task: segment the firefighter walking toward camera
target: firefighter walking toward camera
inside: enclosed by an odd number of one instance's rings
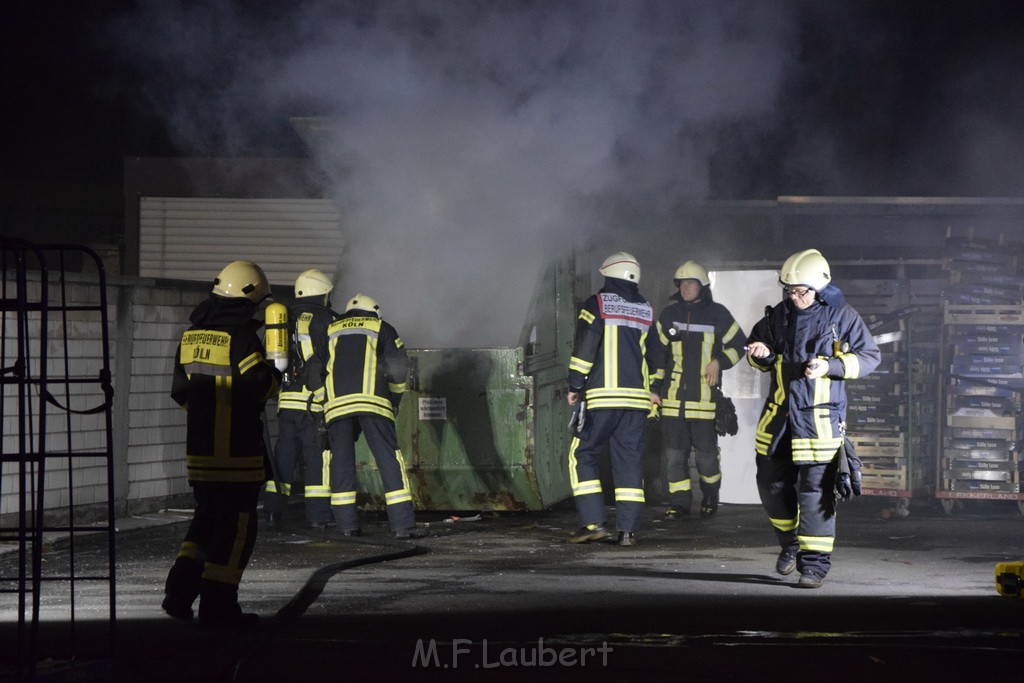
[[[329,297],[333,287],[332,279],[316,268],[304,271],[297,277],[294,287],[295,301],[288,309],[288,319],[291,330],[289,364],[278,400],[278,436],[274,453],[274,477],[267,482],[264,498],[264,509],[269,527],[280,527],[282,514],[290,496],[296,462],[301,456],[304,467],[303,492],[307,525],[314,529],[323,529],[333,522],[330,504],[329,450],[324,422],[324,378],[328,361],[327,329],[338,316],[329,306]]]
[[[278,389],[280,372],[266,360],[264,346],[257,334],[262,323],[254,318],[258,305],[271,293],[264,272],[253,262],[237,261],[226,266],[215,279],[211,295],[190,313],[191,326],[183,333],[174,364],[171,397],[187,411],[187,476],[196,500],[195,512],[179,553],[167,577],[162,608],[172,617],[191,622],[193,602],[199,597],[199,623],[204,626],[242,628],[258,625],[259,619],[256,614],[243,614],[238,603],[238,586],[254,547],[257,529],[257,506],[260,490],[269,470],[262,419],[266,402]]]
[[[650,390],[650,341],[655,334],[652,308],[639,291],[641,269],[635,258],[626,252],[619,252],[606,258],[599,271],[605,278],[603,288],[586,300],[578,316],[575,341],[567,377],[567,401],[574,411],[574,431],[569,454],[569,475],[580,527],[568,540],[574,543],[586,543],[608,538],[598,459],[606,445],[610,447],[619,546],[634,546],[644,506],[643,461],[647,419],[657,398]]]
[[[364,294],[358,294],[347,300],[345,313],[328,328],[329,360],[326,387],[325,415],[333,454],[331,464],[331,506],[339,533],[348,536],[361,535],[356,496],[355,442],[362,433],[378,467],[385,493],[386,510],[393,537],[403,539],[420,537],[426,534],[415,526],[415,514],[405,463],[398,443],[395,420],[406,385],[408,370],[407,352],[394,327],[381,318],[379,306],[374,299]]]
[[[657,365],[651,389],[661,396],[663,448],[668,483],[670,507],[665,518],[676,519],[689,516],[692,497],[690,454],[694,452],[702,495],[700,511],[702,517],[709,517],[717,513],[721,478],[714,392],[718,391],[722,372],[734,366],[742,356],[745,335],[727,308],[713,300],[708,272],[702,264],[691,260],[685,262],[675,271],[673,281],[678,291],[670,297],[671,303],[662,311],[657,323],[658,346],[663,359]]]
[[[770,391],[757,426],[755,439],[758,491],[782,549],[775,564],[778,574],[800,571],[799,587],[818,588],[830,569],[835,536],[835,457],[843,445],[847,408],[846,381],[868,375],[880,364],[880,352],[861,316],[846,302],[841,290],[832,283],[829,265],[819,251],[812,249],[792,254],[779,272],[784,296],[782,302],[766,309],[766,317],[756,324],[747,342],[748,362],[757,370],[771,373]]]

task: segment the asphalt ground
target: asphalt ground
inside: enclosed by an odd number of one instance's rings
[[[993,576],[996,563],[1024,560],[1024,523],[1015,504],[976,502],[948,515],[929,501],[911,501],[907,517],[890,516],[893,499],[863,498],[841,505],[833,569],[820,589],[796,588],[797,573],[783,578],[773,570],[779,548],[759,505],[723,505],[715,518],[660,521],[664,507],[649,507],[637,546],[624,548],[612,543],[570,544],[565,540],[576,524],[570,501],[544,512],[494,513],[419,513],[430,536],[416,541],[392,541],[382,514],[364,513],[364,537],[346,538],[304,528],[301,505],[287,510],[284,531],[262,530],[239,595],[244,609],[262,615],[262,627],[250,632],[212,630],[170,619],[159,610],[164,580],[187,524],[187,511],[168,511],[119,521],[116,537],[116,628],[110,629],[107,583],[76,582],[74,629],[69,628],[69,589],[60,581],[42,585],[39,635],[19,638],[14,597],[0,594],[1,675],[11,679],[30,671],[37,680],[242,681],[343,680],[367,674],[377,680],[635,680],[738,681],[815,680],[902,681],[974,675],[981,680],[1020,680],[1024,662],[1024,601],[998,595]],[[106,558],[105,535],[80,537],[73,548],[78,575],[101,574]],[[56,538],[43,553],[46,570],[59,575],[71,552],[67,542]],[[11,576],[14,553],[0,554],[2,576]]]

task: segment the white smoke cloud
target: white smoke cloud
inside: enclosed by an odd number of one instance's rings
[[[411,346],[506,346],[516,343],[537,274],[550,259],[575,247],[605,242],[638,253],[656,246],[644,243],[644,217],[663,216],[683,198],[702,198],[708,191],[707,159],[715,150],[715,128],[719,123],[773,115],[777,90],[790,57],[793,24],[778,3],[643,1],[487,2],[304,3],[293,9],[269,7],[258,17],[239,4],[146,3],[127,22],[149,38],[133,44],[155,77],[152,99],[186,149],[232,150],[290,117],[324,116],[337,126],[311,152],[334,175],[347,246],[337,290],[343,297],[360,290],[373,296]],[[636,216],[636,224],[618,224],[620,215]]]

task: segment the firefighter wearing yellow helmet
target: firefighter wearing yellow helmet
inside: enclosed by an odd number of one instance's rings
[[[268,360],[257,332],[261,324],[255,317],[257,306],[271,293],[267,279],[260,266],[248,261],[234,261],[217,274],[210,297],[198,305],[190,315],[191,326],[183,333],[175,359],[170,396],[186,410],[186,470],[197,503],[194,517],[167,578],[162,608],[172,617],[186,621],[193,619],[193,603],[199,597],[199,623],[214,627],[243,628],[258,624],[258,615],[242,613],[238,603],[238,585],[255,545],[258,495],[270,466],[264,444],[262,416],[266,401],[277,391],[280,373]]]
[[[759,371],[770,373],[771,385],[755,434],[758,491],[781,547],[775,570],[782,575],[800,571],[799,587],[818,588],[830,569],[835,535],[835,460],[844,446],[847,409],[846,382],[870,374],[880,363],[880,352],[861,316],[846,302],[841,290],[833,284],[828,262],[818,250],[810,249],[792,254],[783,264],[778,281],[783,288],[783,301],[767,309],[765,318],[756,324],[747,341],[748,363]],[[857,482],[852,493],[860,493]]]
[[[323,379],[328,361],[327,328],[339,317],[329,306],[334,281],[319,269],[311,268],[300,273],[294,283],[294,300],[288,310],[291,340],[288,372],[278,400],[278,416],[279,432],[274,454],[274,476],[266,485],[264,507],[269,527],[281,526],[281,517],[291,493],[296,462],[301,458],[304,465],[303,496],[307,526],[313,529],[325,529],[331,524],[329,467],[330,453],[323,427],[324,419],[323,401],[325,396]]]
[[[692,498],[690,455],[694,453],[702,496],[700,511],[702,517],[709,517],[717,513],[721,482],[715,397],[720,394],[721,373],[735,365],[742,356],[745,335],[728,309],[713,300],[708,270],[701,264],[690,259],[676,269],[673,280],[676,289],[657,321],[657,338],[661,359],[656,366],[652,389],[661,396],[663,454],[666,466],[670,507],[665,518],[677,519],[689,516]]]
[[[599,463],[599,458],[606,445],[611,445],[611,462],[619,546],[635,545],[645,501],[643,485],[643,457],[647,416],[651,413],[653,400],[649,383],[650,346],[654,337],[652,308],[639,291],[641,270],[636,258],[626,252],[618,252],[605,259],[599,271],[605,278],[603,288],[586,300],[578,315],[574,345],[567,376],[567,401],[574,411],[573,432],[569,455],[570,483],[581,527],[569,537],[569,542],[584,543],[608,538]]]
[[[332,451],[331,470],[331,506],[339,531],[344,534],[358,535],[361,531],[356,501],[355,441],[362,433],[375,460],[383,485],[387,516],[393,537],[404,539],[424,536],[423,530],[416,527],[412,495],[404,458],[398,444],[395,420],[406,385],[408,370],[408,360],[405,347],[395,328],[382,319],[379,304],[369,295],[358,294],[346,300],[345,311],[329,328],[329,360],[326,387],[325,413]]]

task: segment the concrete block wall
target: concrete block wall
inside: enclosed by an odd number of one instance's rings
[[[120,277],[111,277],[107,285],[109,360],[113,389],[111,445],[115,514],[121,517],[171,506],[191,505],[191,494],[185,476],[185,413],[169,396],[174,353],[192,308],[209,294],[205,283]],[[47,456],[44,503],[48,515],[67,516],[72,505],[76,511],[105,507],[108,499],[106,459],[90,458],[87,453],[107,451],[106,416],[102,413],[87,415],[68,413],[47,403],[45,411],[47,453],[72,454],[68,457]],[[47,376],[98,378],[102,366],[102,327],[98,312],[70,311],[49,314]],[[29,398],[32,420],[19,421],[18,386],[7,382],[3,387],[3,463],[0,468],[0,519],[6,528],[19,508],[19,499],[34,475],[23,481],[18,453],[38,451],[39,401],[37,393]],[[48,387],[58,402],[80,411],[101,404],[104,398],[98,381],[81,384],[51,383]],[[67,305],[98,306],[99,290],[95,277],[69,273],[65,290]],[[3,311],[3,363],[6,368],[17,357],[15,312]],[[38,360],[41,332],[38,315],[29,314],[29,355]],[[30,274],[28,300],[38,300],[40,282]],[[56,301],[52,283],[51,306]],[[31,370],[38,375],[38,361]]]
[[[143,283],[131,289],[131,320],[121,319],[121,326],[131,330],[131,355],[126,379],[131,400],[127,410],[121,409],[127,416],[126,470],[127,490],[125,496],[128,512],[146,511],[164,506],[166,501],[190,495],[190,491],[185,476],[185,412],[169,397],[174,354],[182,331],[187,327],[189,313],[208,293],[208,287],[193,283]]]

